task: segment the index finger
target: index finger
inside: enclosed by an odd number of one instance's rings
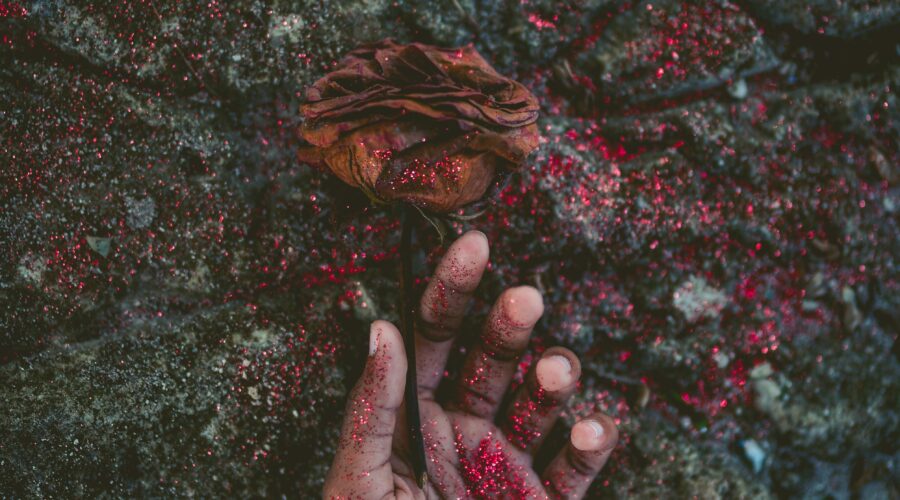
[[[432,398],[436,388],[443,376],[448,356],[459,327],[462,322],[473,292],[478,286],[489,258],[489,248],[487,238],[481,231],[473,230],[466,233],[452,244],[437,267],[421,298],[415,339],[417,380],[420,398]]]

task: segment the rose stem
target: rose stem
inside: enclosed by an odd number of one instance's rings
[[[405,396],[407,419],[409,426],[410,450],[414,476],[420,488],[424,488],[427,472],[417,393],[417,387],[414,320],[416,308],[413,291],[412,256],[413,222],[414,216],[412,207],[404,204],[401,208],[400,218],[402,227],[400,251],[401,267],[401,316],[404,345],[408,361],[408,365],[405,388]]]

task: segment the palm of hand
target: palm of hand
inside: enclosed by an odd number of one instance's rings
[[[460,380],[447,401],[435,400],[435,391],[444,377],[446,364],[472,292],[478,285],[489,257],[485,235],[473,230],[452,244],[422,296],[419,322],[415,339],[418,392],[429,477],[424,490],[417,487],[409,460],[405,415],[402,405],[407,362],[400,333],[387,321],[375,321],[370,334],[370,356],[363,375],[350,396],[337,454],[325,483],[325,498],[581,498],[609,456],[618,436],[614,424],[606,415],[594,414],[574,425],[569,442],[540,474],[532,468],[532,459],[569,397],[575,392],[581,364],[572,352],[560,347],[547,349],[533,366],[505,409],[500,407],[535,324],[543,312],[542,298],[533,287],[517,287],[504,292],[492,308],[479,341],[469,350],[462,367]]]

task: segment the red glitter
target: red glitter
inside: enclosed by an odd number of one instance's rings
[[[433,189],[442,183],[448,183],[455,186],[461,179],[461,175],[465,170],[466,165],[460,158],[446,156],[438,160],[428,161],[417,158],[407,164],[396,181],[401,186],[411,185]]]
[[[479,442],[477,449],[470,453],[462,442],[463,436],[457,432],[456,439],[456,447],[460,460],[461,471],[467,486],[467,494],[478,499],[490,499],[498,497],[507,498],[527,498],[534,493],[525,485],[528,472],[527,467],[516,465],[504,449],[502,441],[493,438],[491,432]]]
[[[556,25],[554,21],[558,21],[558,16],[554,16],[553,21],[548,20],[544,19],[539,15],[535,13],[531,13],[528,17],[528,21],[532,23],[538,30],[551,29],[556,29]]]
[[[547,397],[544,389],[538,388],[524,401],[516,401],[513,406],[507,426],[507,438],[522,449],[527,447],[542,435],[535,424],[536,421],[546,416],[558,406],[556,401]]]
[[[4,2],[0,1],[0,19],[5,18],[9,18],[24,17],[28,14],[27,10],[16,2]]]

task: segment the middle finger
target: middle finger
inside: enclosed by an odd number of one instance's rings
[[[527,347],[533,327],[543,313],[543,304],[541,294],[534,287],[523,286],[509,289],[502,293],[491,310],[480,339],[468,354],[464,362],[454,405],[457,409],[489,420],[494,418],[503,397],[516,370],[517,361]]]

